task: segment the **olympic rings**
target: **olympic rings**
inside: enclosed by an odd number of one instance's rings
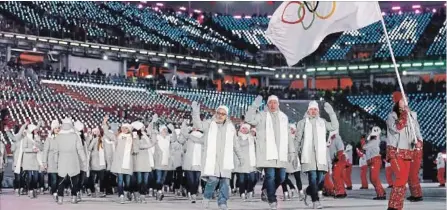
[[[336,9],[336,1],[332,1],[331,11],[327,14],[324,15],[320,14],[316,11],[319,5],[319,2],[312,2],[313,10],[310,10],[306,2],[296,1],[290,1],[292,2],[288,2],[284,8],[284,9],[281,16],[281,20],[283,23],[290,24],[295,24],[302,23],[303,28],[306,30],[310,28],[314,21],[316,16],[320,19],[324,20],[329,18],[332,17]],[[291,21],[285,20],[284,16],[286,9],[292,4],[298,4],[299,6],[297,13],[298,11],[298,20],[294,21]],[[309,12],[313,14],[312,20],[310,24],[306,27],[304,25],[303,21],[306,14],[306,7]]]
[[[285,7],[282,13],[281,17],[281,21],[288,24],[296,24],[302,22],[303,18],[304,20],[305,14],[305,9],[303,3],[302,3],[299,1],[292,1],[288,3]],[[299,9],[299,13],[297,14],[300,14],[301,9],[303,11],[303,15],[302,16],[298,15],[301,17],[296,21],[288,21],[284,19],[284,14],[286,10],[289,5],[294,4],[292,3],[298,4],[300,5]]]

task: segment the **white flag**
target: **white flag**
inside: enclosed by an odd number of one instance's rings
[[[296,64],[302,59],[315,51],[326,36],[333,33],[359,29],[382,19],[379,6],[377,1],[367,2],[341,2],[337,1],[329,2],[307,2],[293,1],[291,2],[283,2],[276,10],[272,16],[266,34],[267,36],[280,51],[284,55],[289,66]]]

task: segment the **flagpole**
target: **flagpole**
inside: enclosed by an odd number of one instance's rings
[[[378,2],[376,6],[378,12],[381,16],[381,17],[380,21],[383,28],[386,40],[390,53],[394,68],[398,82],[403,98],[404,101],[407,106],[409,106],[408,100],[407,99],[398,69],[396,61],[392,47],[386,27],[384,20],[383,15],[381,15],[381,11]],[[410,126],[413,132],[414,138],[413,142],[414,144],[417,140],[417,137],[416,132],[414,128],[414,124],[412,119],[411,116],[410,111],[408,114]]]

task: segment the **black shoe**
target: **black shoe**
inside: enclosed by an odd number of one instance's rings
[[[348,187],[346,187],[346,190],[352,190],[352,186]]]
[[[409,200],[412,202],[418,202],[423,201],[423,197],[413,197],[413,200]]]
[[[394,186],[390,185],[386,188],[394,188],[392,187]]]
[[[162,201],[164,197],[164,194],[161,194],[159,198],[159,201]]]
[[[347,196],[347,194],[338,194],[340,195],[335,195],[335,198],[338,199],[346,198]]]
[[[440,184],[439,187],[445,187],[445,184]]]
[[[386,200],[386,196],[379,196],[381,197],[376,197],[372,199],[374,200]]]
[[[362,187],[359,189],[363,190],[364,189],[368,189],[368,187]]]
[[[412,196],[408,197],[407,198],[408,201],[413,201],[414,199],[414,197]]]
[[[393,208],[387,208],[387,210],[397,210],[399,209]]]

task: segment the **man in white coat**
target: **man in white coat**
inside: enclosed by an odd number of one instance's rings
[[[329,103],[324,103],[324,109],[328,114],[330,118],[330,122],[328,122],[324,119],[320,118],[318,102],[314,101],[311,101],[308,106],[308,110],[303,120],[299,121],[297,125],[296,141],[298,141],[299,149],[301,156],[301,168],[303,172],[307,172],[309,183],[309,185],[306,190],[304,202],[307,204],[306,198],[310,194],[313,204],[313,208],[323,208],[319,202],[318,191],[318,187],[323,182],[325,173],[328,171],[327,150],[326,135],[327,132],[334,131],[340,127],[335,113],[332,107]]]
[[[266,179],[265,184],[265,190],[262,194],[267,194],[267,198],[271,209],[276,209],[277,207],[276,189],[284,182],[286,174],[286,168],[289,164],[289,162],[296,166],[297,164],[297,158],[294,158],[295,154],[295,145],[288,128],[289,123],[288,118],[279,108],[279,101],[277,96],[271,95],[267,101],[267,107],[265,111],[261,112],[256,112],[262,103],[262,96],[258,96],[255,100],[253,104],[249,107],[245,117],[246,122],[251,125],[256,127],[257,131],[256,150],[256,164],[258,168],[264,168],[265,175]]]
[[[75,132],[73,124],[71,119],[67,118],[62,121],[61,130],[54,140],[56,143],[55,152],[54,156],[57,162],[58,168],[59,183],[58,190],[58,204],[63,204],[63,199],[65,186],[69,185],[71,188],[72,199],[72,203],[77,203],[77,198],[79,175],[81,170],[81,166],[87,164],[87,160],[84,149],[81,142],[79,135]]]
[[[207,208],[217,186],[219,183],[219,195],[217,201],[220,210],[227,210],[227,201],[229,198],[229,184],[232,170],[235,168],[234,161],[234,153],[239,160],[239,164],[243,165],[243,162],[239,145],[236,134],[236,130],[233,124],[227,116],[229,115],[229,109],[225,106],[219,106],[213,118],[203,121],[200,118],[200,107],[195,100],[192,104],[192,110],[193,126],[198,129],[204,131],[204,136],[199,140],[203,141],[202,156],[202,177],[206,178],[207,182],[204,193],[203,207]]]

